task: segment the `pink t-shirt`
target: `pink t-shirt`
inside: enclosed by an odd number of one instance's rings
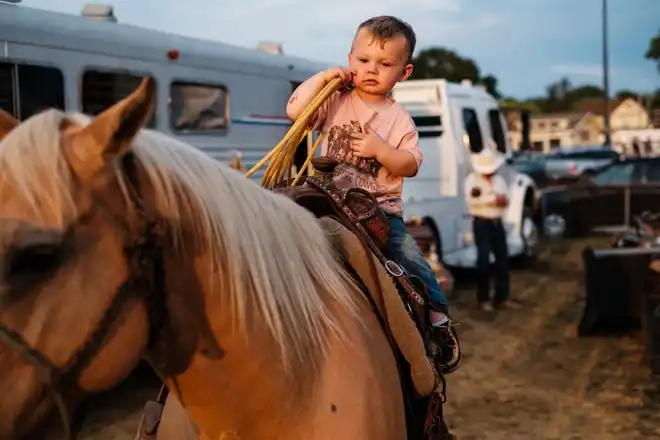
[[[321,154],[337,159],[340,163],[335,172],[335,184],[342,186],[359,187],[375,195],[382,209],[389,214],[402,215],[402,198],[403,177],[393,174],[374,159],[355,158],[351,149],[351,134],[364,132],[364,126],[367,122],[372,131],[392,147],[409,152],[416,159],[418,169],[424,159],[418,144],[418,135],[415,125],[407,111],[399,104],[392,100],[392,104],[384,110],[376,111],[370,107],[354,92],[348,92],[339,92],[321,106],[310,122],[310,127],[315,130],[321,130],[325,137],[322,142]]]

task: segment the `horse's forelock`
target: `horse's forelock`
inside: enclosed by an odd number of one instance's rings
[[[8,191],[12,198],[20,199],[23,204],[31,207],[30,215],[34,216],[34,221],[52,226],[65,226],[68,221],[76,216],[76,208],[72,193],[72,175],[62,152],[60,129],[65,118],[62,112],[55,110],[49,110],[29,118],[11,131],[0,143],[0,183],[2,191]]]

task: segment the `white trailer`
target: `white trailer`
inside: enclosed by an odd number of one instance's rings
[[[22,120],[46,108],[97,114],[134,90],[144,76],[152,76],[156,81],[158,89],[156,110],[149,126],[190,144],[219,160],[226,161],[234,150],[241,151],[246,165],[250,166],[266,155],[282,138],[291,125],[285,113],[286,103],[294,87],[315,73],[329,67],[325,64],[283,55],[280,47],[265,44],[261,51],[146,29],[117,22],[111,6],[89,5],[78,16],[7,4],[0,0],[0,106]],[[306,153],[304,145],[299,157]]]

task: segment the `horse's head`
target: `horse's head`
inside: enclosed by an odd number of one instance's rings
[[[148,79],[132,94],[89,122],[70,119],[56,111],[47,111],[19,124],[6,113],[0,114],[0,303],[0,357],[0,439],[14,438],[54,407],[49,389],[61,385],[65,390],[94,391],[108,388],[117,383],[135,367],[147,344],[149,325],[146,302],[133,295],[141,286],[131,282],[136,276],[131,258],[146,227],[139,210],[129,210],[127,200],[140,196],[131,185],[139,183],[140,170],[126,165],[131,143],[151,113],[155,98],[155,83]]]

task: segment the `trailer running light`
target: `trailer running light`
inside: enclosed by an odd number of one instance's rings
[[[178,60],[180,56],[180,52],[177,50],[172,49],[167,52],[167,55],[168,59],[173,60]]]

